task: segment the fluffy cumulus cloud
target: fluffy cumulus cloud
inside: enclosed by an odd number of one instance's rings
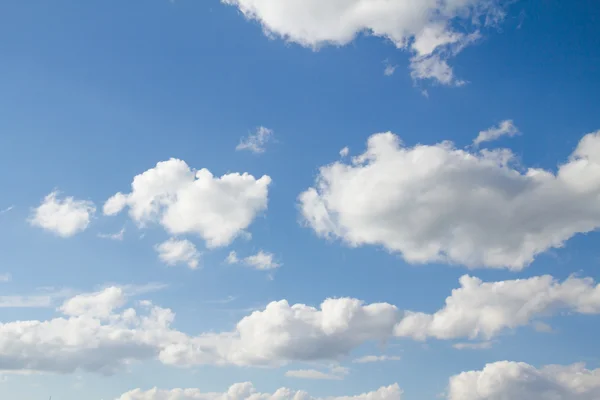
[[[79,370],[103,373],[112,373],[131,361],[149,359],[156,356],[158,345],[163,342],[177,339],[177,333],[167,329],[174,315],[168,310],[153,306],[144,315],[140,315],[132,308],[125,309],[119,308],[123,303],[123,294],[118,288],[112,287],[97,293],[86,295],[80,295],[66,301],[60,309],[64,316],[44,321],[15,321],[0,324],[0,366],[6,372],[32,371],[43,372],[67,373]]]
[[[567,161],[559,166],[556,172],[537,168],[522,169],[515,166],[513,153],[507,149],[471,151],[458,149],[450,142],[428,145],[405,146],[397,135],[387,132],[369,137],[367,150],[347,163],[341,160],[322,167],[314,185],[299,196],[301,211],[307,224],[320,236],[340,239],[352,246],[379,245],[402,256],[409,263],[445,262],[475,267],[522,269],[532,262],[537,255],[551,248],[558,248],[576,234],[595,231],[600,224],[600,131],[583,137]]]
[[[463,276],[460,280],[461,287],[452,291],[443,308],[433,314],[407,311],[395,330],[397,336],[414,338],[419,340],[431,337],[440,339],[469,338],[473,339],[480,338],[488,339],[507,329],[511,329],[530,324],[534,319],[554,314],[563,310],[584,314],[600,314],[600,285],[596,285],[593,280],[572,277],[560,283],[548,275],[518,280],[494,282],[483,282],[478,278]],[[471,346],[460,344],[458,348],[485,346],[478,343]]]
[[[225,261],[230,264],[243,264],[247,266],[255,269],[264,271],[273,270],[278,268],[282,265],[276,262],[274,254],[266,252],[260,250],[257,254],[253,255],[240,259],[235,251],[231,251]]]
[[[208,169],[192,170],[183,160],[172,159],[159,163],[154,167],[133,178],[131,194],[116,193],[104,205],[104,214],[113,216],[129,206],[129,216],[142,227],[151,222],[159,223],[172,235],[195,233],[205,240],[208,247],[213,248],[228,245],[249,226],[258,214],[267,208],[268,190],[271,179],[267,175],[257,179],[248,174],[231,173],[216,178]]]
[[[589,400],[596,400],[600,398],[600,369],[588,370],[582,363],[569,366],[548,366],[538,369],[530,365],[522,363],[503,361],[487,365],[483,370],[464,372],[451,378],[448,389],[448,400]]]
[[[308,47],[316,48],[325,45],[345,45],[354,40],[356,36],[363,32],[390,40],[396,47],[411,51],[411,73],[414,79],[432,79],[443,84],[461,84],[461,80],[457,80],[447,60],[480,37],[481,28],[496,24],[502,20],[504,15],[503,6],[504,1],[498,0],[355,0],[326,2],[319,0],[221,0],[223,3],[233,5],[239,8],[246,18],[259,21],[267,35],[281,38]]]
[[[273,130],[272,130],[262,126],[257,128],[255,132],[250,134],[248,137],[242,139],[235,149],[239,151],[242,150],[246,150],[256,154],[260,154],[266,152],[266,144],[272,139],[273,135]]]
[[[193,337],[184,342],[175,343],[167,347],[161,354],[161,360],[169,364],[188,365],[211,363],[223,363],[239,365],[281,365],[291,361],[333,360],[342,357],[366,341],[380,341],[390,337],[399,314],[395,306],[385,303],[365,304],[355,298],[327,299],[317,308],[301,304],[291,305],[285,300],[270,303],[264,310],[254,312],[237,323],[236,328],[231,332]]]
[[[110,287],[99,292],[87,294],[81,294],[67,300],[60,308],[63,314],[74,317],[81,316],[107,318],[112,315],[114,310],[123,306],[126,300],[125,294],[123,288],[115,287]]]
[[[194,269],[198,268],[201,255],[194,244],[188,240],[183,239],[181,240],[172,238],[154,247],[159,255],[160,260],[170,266],[174,266],[180,263],[187,264],[189,268]]]
[[[261,393],[249,382],[233,384],[226,392],[222,393],[208,392],[204,392],[199,389],[183,389],[161,390],[157,388],[146,391],[139,389],[133,390],[122,395],[117,400],[320,400],[320,398],[316,398],[303,391],[296,391],[285,388],[281,388],[272,393]],[[398,384],[394,384],[387,387],[382,387],[375,391],[353,396],[333,397],[328,397],[327,400],[402,400],[402,391]]]
[[[52,232],[62,237],[70,237],[85,230],[88,226],[92,217],[97,209],[92,202],[83,200],[78,200],[72,197],[59,198],[59,192],[53,191],[45,197],[40,205],[34,209],[29,219],[30,224]]]
[[[128,363],[156,359],[165,364],[185,367],[199,365],[279,366],[292,362],[338,361],[344,359],[360,346],[369,342],[381,343],[396,336],[420,339],[431,337],[443,339],[490,337],[506,329],[518,327],[562,311],[590,314],[600,314],[600,288],[589,279],[572,278],[560,283],[549,277],[537,277],[525,280],[484,283],[475,278],[462,277],[460,289],[453,291],[444,308],[432,315],[399,310],[396,306],[385,303],[366,304],[360,300],[349,298],[327,299],[318,308],[302,304],[291,305],[285,300],[274,302],[240,320],[232,330],[189,335],[172,327],[175,315],[171,310],[162,308],[147,301],[138,302],[136,308],[129,305],[130,297],[158,289],[154,284],[143,287],[109,287],[94,293],[78,295],[66,300],[57,310],[61,315],[45,321],[16,321],[0,323],[0,367],[5,371],[71,372],[79,370],[112,374]],[[348,371],[335,366],[327,373],[341,377]],[[358,362],[384,361],[383,358],[365,358]]]

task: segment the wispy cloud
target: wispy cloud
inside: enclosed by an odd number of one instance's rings
[[[98,236],[99,238],[112,240],[121,241],[124,239],[125,228],[123,228],[118,232],[110,234],[99,233]]]
[[[384,71],[384,75],[387,76],[392,76],[395,72],[397,68],[397,65],[391,64],[390,64],[389,60],[385,60],[384,63],[385,66]]]
[[[2,273],[4,274],[0,274],[0,283],[6,283],[11,281],[12,279],[12,277],[10,273]]]
[[[499,125],[495,126],[483,131],[479,132],[478,136],[473,142],[473,146],[478,146],[482,143],[496,140],[501,137],[504,136],[512,137],[520,133],[519,129],[515,126],[513,120],[503,120]]]
[[[362,357],[353,360],[352,362],[355,363],[373,363],[378,362],[393,361],[397,361],[401,359],[399,356],[389,356],[383,355],[381,356],[370,355]]]
[[[238,298],[234,296],[229,296],[223,299],[213,300],[206,301],[206,303],[211,304],[228,304],[236,300]]]
[[[460,343],[456,343],[452,346],[456,349],[461,350],[467,349],[470,350],[478,350],[489,349],[491,348],[493,343],[490,341],[484,341],[486,342]]]
[[[344,367],[338,366],[334,366],[327,372],[312,369],[290,370],[285,373],[285,376],[295,378],[302,379],[325,380],[343,380],[345,376],[349,373],[349,369]]]
[[[35,290],[33,293],[21,295],[10,295],[0,296],[0,308],[48,308],[55,307],[63,301],[69,298],[86,292],[80,290],[76,290],[68,288],[59,289],[51,287],[42,287]],[[161,283],[149,283],[140,285],[133,284],[121,285],[105,285],[105,287],[114,286],[123,289],[126,296],[131,297],[139,296],[144,294],[161,290],[169,286]]]
[[[12,205],[8,207],[0,210],[0,214],[4,214],[9,212],[15,208],[15,207],[16,206]]]
[[[249,134],[249,136],[241,139],[240,143],[237,145],[236,150],[247,150],[252,152],[256,154],[264,153],[266,150],[266,144],[272,139],[274,131],[270,129],[263,126],[259,126],[254,133]]]

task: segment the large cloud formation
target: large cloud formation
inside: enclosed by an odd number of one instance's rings
[[[130,217],[141,226],[151,222],[158,222],[172,235],[195,233],[205,240],[208,247],[212,248],[228,245],[245,229],[249,226],[258,214],[267,208],[268,190],[271,178],[266,175],[256,180],[252,175],[235,173],[228,174],[215,178],[208,169],[192,170],[183,160],[172,159],[159,163],[154,167],[133,178],[131,194],[117,193],[105,202],[104,207],[104,215],[115,215],[128,206]]]
[[[203,392],[199,389],[183,389],[161,390],[157,388],[146,391],[139,389],[135,389],[120,396],[117,400],[320,400],[320,398],[316,398],[303,391],[296,391],[285,388],[281,388],[272,393],[261,393],[256,390],[252,383],[246,382],[232,385],[225,393]],[[375,391],[354,396],[332,397],[328,397],[327,400],[402,400],[402,391],[396,383],[387,387],[382,387]]]
[[[528,364],[504,361],[487,365],[483,370],[464,372],[451,378],[448,390],[448,400],[590,400],[596,400],[600,398],[600,369],[589,370],[582,364],[576,364],[569,366],[548,366],[538,369]]]
[[[389,40],[399,48],[408,50],[412,53],[411,64],[411,74],[414,79],[431,79],[443,84],[460,84],[464,82],[455,77],[452,69],[446,60],[481,37],[480,28],[497,24],[504,16],[502,4],[507,2],[500,0],[358,0],[334,1],[310,0],[221,0],[223,3],[233,5],[239,8],[246,18],[260,22],[267,35],[281,38],[308,47],[315,48],[326,45],[345,45],[354,40],[357,35],[363,32]]]
[[[274,302],[240,320],[232,330],[193,336],[172,328],[175,315],[171,310],[156,306],[147,301],[139,302],[137,307],[129,307],[129,296],[122,288],[110,287],[95,293],[81,294],[69,299],[58,309],[63,315],[46,321],[14,321],[0,324],[0,369],[4,371],[32,371],[65,373],[81,370],[110,374],[130,362],[157,359],[168,365],[187,366],[202,365],[279,366],[290,362],[337,361],[345,359],[360,346],[368,342],[382,342],[394,337],[447,339],[491,337],[507,329],[518,328],[562,311],[586,314],[600,314],[600,287],[590,279],[570,278],[561,283],[548,276],[520,280],[484,283],[476,278],[466,276],[461,279],[461,288],[453,291],[446,301],[445,307],[432,315],[400,310],[395,306],[387,303],[366,304],[360,300],[349,298],[326,299],[318,308],[302,304],[291,305],[285,300]]]
[[[299,196],[302,213],[307,223],[319,236],[340,239],[353,246],[380,245],[392,252],[400,253],[406,261],[411,263],[444,262],[462,264],[471,267],[507,268],[520,271],[533,261],[535,256],[551,248],[558,248],[576,234],[593,231],[600,227],[600,131],[584,136],[566,163],[558,166],[557,172],[536,168],[522,170],[515,166],[514,154],[508,149],[472,151],[456,149],[451,142],[405,147],[398,136],[388,132],[371,136],[368,141],[367,150],[347,163],[340,161],[321,167],[315,185]]]

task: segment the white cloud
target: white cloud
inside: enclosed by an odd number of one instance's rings
[[[385,303],[368,304],[353,298],[326,299],[318,308],[300,304],[291,305],[285,300],[270,303],[264,309],[255,311],[240,320],[231,331],[203,333],[193,336],[172,328],[175,315],[171,310],[158,307],[147,301],[137,302],[137,307],[127,308],[129,297],[156,289],[156,284],[141,287],[113,286],[91,294],[81,294],[68,299],[56,310],[62,314],[52,319],[43,321],[19,321],[0,323],[0,367],[5,371],[72,372],[78,370],[113,374],[126,364],[157,359],[164,364],[186,367],[201,365],[279,366],[294,362],[337,361],[349,355],[360,346],[369,342],[383,342],[396,336],[423,339],[430,337],[442,339],[489,337],[499,334],[503,330],[525,325],[543,317],[548,317],[562,311],[600,315],[600,288],[589,279],[571,278],[559,284],[550,277],[539,277],[523,280],[483,283],[474,278],[462,277],[462,288],[453,291],[444,308],[433,315],[399,311],[396,306]],[[347,370],[342,367],[332,367],[330,373],[343,376]]]
[[[395,72],[397,68],[397,65],[393,65],[388,63],[389,62],[385,62],[384,75],[387,76],[392,76]]]
[[[353,0],[325,3],[320,0],[290,0],[283,2],[276,0],[222,0],[223,3],[237,6],[248,19],[259,21],[267,35],[284,39],[307,47],[316,48],[326,45],[345,45],[353,41],[356,36],[363,32],[389,40],[401,49],[409,50],[413,55],[411,66],[414,79],[434,79],[444,84],[453,84],[457,82],[446,60],[460,52],[464,47],[474,42],[480,35],[480,27],[499,23],[503,17],[503,11],[498,0],[422,0],[418,2],[411,2],[404,0],[375,1],[371,0]],[[462,25],[461,32],[453,28],[458,24]]]
[[[225,261],[230,264],[238,264],[240,263],[255,269],[265,271],[276,269],[282,266],[275,261],[275,256],[271,253],[265,252],[261,250],[256,254],[246,257],[242,259],[238,258],[236,251],[231,251]]]
[[[216,334],[207,334],[189,338],[185,341],[171,344],[161,352],[160,359],[167,364],[186,365],[214,364],[255,365],[282,365],[292,361],[334,360],[347,354],[365,341],[379,341],[391,337],[394,326],[399,316],[398,310],[390,304],[380,303],[367,305],[356,299],[343,298],[339,299],[326,299],[318,309],[302,304],[290,305],[284,300],[270,303],[264,310],[256,311],[240,320],[233,331]]]
[[[524,363],[503,361],[487,365],[483,370],[464,372],[451,378],[448,389],[448,400],[589,400],[596,400],[600,398],[600,369],[589,370],[582,364],[576,364],[569,366],[547,366],[539,369]]]
[[[110,287],[98,292],[87,294],[81,294],[69,299],[60,307],[60,311],[65,315],[73,317],[78,317],[83,316],[97,318],[107,318],[111,316],[115,310],[122,307],[126,302],[126,296],[124,290],[118,287]]]
[[[404,146],[396,135],[388,132],[370,136],[366,153],[353,158],[350,164],[340,161],[321,167],[315,185],[299,196],[301,211],[307,223],[321,237],[341,239],[351,246],[380,245],[392,252],[399,253],[408,263],[445,262],[473,267],[506,268],[519,271],[530,264],[537,255],[551,248],[559,248],[574,235],[593,231],[600,227],[600,203],[596,200],[600,194],[600,132],[585,135],[567,162],[559,166],[557,173],[541,169],[530,168],[525,171],[512,167],[513,155],[508,149],[473,152],[457,149],[449,142],[411,147]]]
[[[290,370],[286,371],[285,376],[295,378],[301,379],[322,380],[343,380],[344,378],[349,372],[347,368],[338,367],[326,372],[320,371],[313,369]]]
[[[271,140],[273,135],[273,131],[265,127],[262,126],[257,128],[255,132],[250,134],[247,138],[243,138],[237,146],[235,150],[247,150],[252,152],[256,154],[264,153],[266,149],[265,147],[267,143]]]
[[[493,141],[503,136],[512,137],[520,133],[518,129],[514,124],[513,120],[503,120],[499,125],[480,132],[477,137],[473,142],[474,145],[477,146],[484,142]]]
[[[30,224],[52,232],[62,237],[70,237],[85,230],[88,226],[91,218],[97,210],[91,201],[77,200],[72,197],[67,197],[63,199],[58,198],[59,193],[55,191],[46,196],[39,207],[35,208],[32,213],[29,220]]]
[[[303,391],[296,391],[285,388],[281,388],[272,393],[259,393],[250,382],[233,384],[225,393],[203,392],[199,389],[181,389],[163,390],[156,388],[146,391],[139,389],[135,389],[120,396],[117,400],[402,400],[402,392],[398,384],[394,384],[387,387],[382,387],[376,391],[365,393],[359,395],[338,397],[316,398]]]
[[[4,274],[0,274],[0,283],[6,283],[11,281],[12,279],[12,277],[10,273],[2,273]]]
[[[345,146],[347,147],[342,148],[339,153],[341,157],[346,157],[348,156],[350,151],[349,147]]]
[[[479,338],[490,339],[506,329],[512,329],[532,323],[535,319],[552,315],[562,310],[584,314],[600,314],[600,287],[592,279],[571,277],[563,282],[558,282],[550,276],[540,276],[527,279],[493,282],[483,282],[479,279],[465,275],[460,278],[461,287],[452,291],[452,295],[447,298],[444,307],[433,314],[406,311],[404,317],[396,327],[396,335],[421,340],[431,337],[442,339],[466,338],[475,339]],[[471,344],[472,348],[481,344]]]
[[[373,363],[378,362],[393,361],[397,361],[401,359],[399,356],[390,356],[384,355],[378,356],[372,355],[368,355],[353,360],[352,362],[355,363]]]
[[[158,222],[172,235],[193,233],[197,234],[206,241],[207,247],[212,248],[228,245],[249,226],[258,214],[267,208],[268,187],[271,181],[270,177],[264,176],[257,180],[252,175],[233,173],[216,178],[207,169],[193,170],[182,160],[170,159],[157,165],[134,178],[130,194],[117,193],[104,204],[104,215],[115,215],[128,205],[130,217],[142,227],[149,222]]]
[[[270,270],[280,268],[278,267],[282,266],[274,261],[274,255],[271,253],[266,253],[261,250],[257,254],[249,256],[244,259],[244,262],[248,265],[258,270]]]
[[[184,263],[188,265],[189,268],[194,269],[198,268],[201,255],[194,244],[188,240],[179,240],[171,237],[170,239],[156,246],[156,250],[159,254],[160,260],[170,266],[174,266],[180,263]]]
[[[119,232],[108,234],[99,233],[98,236],[99,238],[112,240],[121,241],[124,239],[125,228],[122,228]]]

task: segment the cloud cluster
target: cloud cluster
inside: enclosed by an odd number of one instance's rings
[[[201,365],[278,366],[293,362],[328,361],[342,360],[366,342],[383,342],[394,337],[406,337],[420,340],[430,337],[445,339],[492,337],[507,329],[519,327],[564,310],[584,314],[600,314],[600,287],[590,279],[570,278],[561,283],[547,276],[520,280],[484,283],[476,278],[466,276],[461,279],[461,288],[457,289],[447,298],[445,307],[432,315],[400,310],[395,306],[387,303],[366,304],[360,300],[349,298],[327,299],[318,308],[302,304],[291,305],[285,300],[270,303],[263,310],[255,311],[239,321],[232,331],[203,333],[194,337],[171,327],[175,316],[172,311],[142,301],[137,308],[126,308],[129,296],[156,289],[152,286],[138,288],[110,287],[94,293],[78,295],[65,301],[59,310],[63,315],[47,321],[17,321],[0,324],[0,364],[5,371],[33,371],[70,372],[80,369],[111,374],[125,363],[156,358],[167,365],[188,366]],[[391,357],[360,358],[357,362],[370,362],[396,359]],[[339,375],[340,371],[331,370],[332,374]]]
[[[77,200],[72,197],[59,198],[59,192],[53,191],[45,197],[40,205],[34,209],[29,219],[30,224],[52,232],[62,237],[70,237],[85,230],[88,226],[92,217],[95,213],[96,209],[92,202],[83,200]]]
[[[528,364],[504,361],[486,365],[483,370],[464,372],[451,378],[448,389],[448,400],[589,400],[597,400],[600,396],[600,369],[589,370],[582,364],[576,364],[569,366],[548,366],[538,369]]]
[[[103,211],[105,215],[115,215],[128,206],[130,217],[141,226],[151,222],[159,223],[171,234],[175,235],[192,233],[198,235],[206,241],[207,247],[212,248],[228,245],[249,226],[258,214],[267,208],[268,190],[271,179],[267,175],[257,179],[248,174],[231,173],[215,178],[208,169],[192,170],[183,160],[172,159],[159,163],[154,167],[133,178],[131,194],[117,193],[105,202]]]
[[[316,398],[303,391],[296,391],[285,388],[281,388],[272,393],[261,393],[256,390],[252,383],[246,382],[232,385],[225,393],[203,392],[199,389],[181,389],[163,390],[156,388],[146,391],[139,389],[135,389],[120,396],[117,400],[324,400],[326,399]],[[325,400],[402,400],[402,391],[398,384],[394,384],[387,387],[382,387],[375,391],[353,396],[333,397],[329,397]]]
[[[398,48],[408,50],[412,53],[411,62],[411,74],[414,79],[430,79],[446,85],[465,83],[456,78],[447,60],[481,37],[480,28],[496,24],[505,17],[501,0],[422,0],[417,2],[402,0],[356,0],[329,2],[318,0],[289,0],[284,2],[277,0],[220,0],[226,4],[236,6],[246,18],[260,22],[267,35],[281,38],[307,47],[316,48],[326,45],[345,45],[354,40],[356,36],[363,32],[389,40]]]
[[[584,136],[566,163],[559,165],[556,173],[538,168],[520,169],[514,166],[514,156],[509,149],[470,151],[455,148],[451,142],[428,145],[404,146],[398,136],[388,132],[374,135],[369,138],[366,151],[348,163],[340,161],[321,167],[315,185],[299,196],[301,211],[306,222],[319,236],[340,239],[352,246],[379,245],[399,254],[409,263],[445,262],[475,267],[522,269],[532,262],[537,255],[551,248],[559,248],[573,235],[597,230],[600,223],[600,131]]]

